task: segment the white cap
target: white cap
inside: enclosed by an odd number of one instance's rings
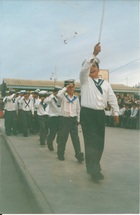
[[[37,90],[33,91],[39,93],[40,91],[40,89],[35,89]]]
[[[43,90],[39,92],[39,95],[47,95],[48,93],[48,91]]]
[[[26,90],[22,90],[18,93],[23,94],[27,93],[26,92]]]

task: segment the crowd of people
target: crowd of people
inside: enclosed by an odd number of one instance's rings
[[[32,92],[29,92],[25,90],[21,90],[19,93],[14,90],[6,91],[6,95],[3,100],[4,104],[4,109],[5,127],[6,135],[10,136],[11,134],[15,135],[23,133],[23,136],[27,137],[29,132],[32,133],[38,133],[41,125],[40,121],[41,115],[45,115],[46,121],[46,134],[50,133],[49,132],[49,124],[58,124],[58,122],[53,122],[51,116],[57,116],[56,118],[60,117],[61,113],[61,101],[55,96],[62,87],[55,86],[53,94],[49,95],[50,93],[46,91],[41,91],[38,89]],[[116,95],[118,103],[120,109],[119,114],[119,122],[118,127],[124,128],[135,129],[139,129],[140,127],[139,119],[140,109],[140,101],[132,97]],[[105,113],[106,117],[105,125],[111,127],[115,127],[111,105],[110,107],[109,103],[105,109]],[[44,106],[45,112],[41,113],[39,107],[39,103],[41,103],[45,98],[46,106]],[[51,101],[52,97],[56,105],[56,108],[54,108]],[[40,142],[44,145],[44,140]],[[51,144],[49,144],[49,145],[51,149]]]
[[[139,119],[140,115],[140,101],[137,99],[133,97],[124,96],[116,95],[119,107],[119,122],[118,127],[122,128],[133,129],[139,129],[140,127],[140,123]],[[105,110],[106,120],[106,126],[113,127],[114,127],[114,120],[112,112],[112,109],[110,105],[108,104]]]

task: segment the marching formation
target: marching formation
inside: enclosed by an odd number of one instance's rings
[[[17,93],[12,90],[8,92],[3,101],[5,105],[5,129],[6,135],[10,136],[11,134],[16,135],[22,133],[24,137],[28,137],[29,133],[38,133],[39,131],[40,143],[41,145],[45,145],[47,140],[47,144],[50,151],[54,150],[53,146],[53,142],[56,136],[58,146],[57,151],[59,160],[64,160],[64,154],[67,140],[70,133],[73,145],[76,159],[80,162],[84,161],[84,157],[81,151],[80,143],[78,133],[78,125],[80,118],[80,105],[79,98],[74,95],[75,85],[73,80],[65,81],[65,87],[61,89],[59,86],[55,86],[52,94],[51,95],[45,90],[40,91],[39,89],[35,90],[31,95],[28,91],[23,90]]]
[[[98,78],[99,68],[99,59],[96,57],[101,50],[100,43],[95,45],[92,56],[88,58],[83,62],[80,74],[81,93],[80,102],[78,96],[75,95],[75,84],[73,79],[64,81],[64,87],[55,86],[52,93],[50,94],[46,91],[37,89],[31,94],[25,90],[18,92],[12,91],[14,90],[9,91],[3,100],[5,113],[4,117],[5,119],[5,129],[6,135],[10,136],[11,135],[23,134],[24,137],[28,137],[29,133],[39,133],[40,144],[43,145],[47,144],[49,150],[54,151],[53,143],[55,138],[57,143],[57,151],[58,159],[62,161],[64,160],[66,145],[69,134],[72,142],[76,158],[78,162],[84,161],[84,154],[81,150],[80,142],[78,132],[78,125],[81,124],[84,141],[85,153],[85,160],[87,173],[91,175],[91,177],[95,182],[104,179],[100,163],[104,148],[105,132],[105,125],[107,122],[108,103],[112,111],[113,122],[116,126],[119,124],[120,112],[118,101],[110,85],[107,81]]]

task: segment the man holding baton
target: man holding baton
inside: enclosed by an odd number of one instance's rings
[[[98,55],[101,50],[100,43],[96,43],[92,56],[88,58],[83,62],[82,67],[80,74],[81,92],[81,108],[80,119],[83,133],[85,150],[85,157],[87,173],[90,174],[92,179],[96,182],[105,178],[101,172],[101,168],[100,163],[104,147],[105,131],[105,112],[104,110],[107,106],[107,101],[112,106],[115,124],[118,124],[119,120],[118,116],[119,114],[119,109],[116,97],[109,83],[106,81],[98,78],[99,68],[99,60],[96,56]]]

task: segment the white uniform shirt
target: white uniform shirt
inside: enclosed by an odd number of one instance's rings
[[[119,108],[116,97],[110,85],[105,79],[101,86],[103,93],[102,95],[95,85],[93,79],[89,76],[90,70],[92,63],[90,63],[90,60],[95,58],[93,55],[92,57],[85,60],[82,66],[82,69],[80,74],[81,92],[81,106],[97,110],[103,110],[107,107],[107,103],[108,101],[113,110],[113,115],[119,115]],[[96,81],[98,80],[96,79],[95,79]]]
[[[36,103],[37,105],[40,101],[39,97],[37,98],[32,98],[34,109],[34,111],[37,111]]]
[[[12,94],[12,95],[4,97],[3,101],[4,103],[4,109],[8,111],[13,111],[17,110],[17,104],[15,96],[15,94]]]
[[[137,115],[138,109],[139,108],[133,108],[132,106],[131,111],[131,116],[129,117],[135,117]]]
[[[7,96],[5,96],[3,100],[4,106],[4,110],[7,110],[8,106],[7,100]]]
[[[79,98],[77,96],[73,95],[73,97],[70,97],[66,91],[67,90],[65,86],[63,89],[58,91],[57,97],[61,99],[61,115],[65,117],[74,117],[76,116],[77,118],[78,123],[80,120],[80,107]],[[71,101],[73,100],[73,102],[69,102]]]
[[[26,100],[26,98],[25,100],[23,96],[19,101],[19,105],[21,105],[23,111],[31,111],[32,113],[33,115],[34,113],[33,101],[30,99]]]
[[[20,101],[22,97],[23,96],[18,96],[17,99],[17,103],[18,109],[22,110],[22,103],[21,105]]]
[[[42,99],[38,99],[35,104],[35,108],[37,109],[37,115],[42,116],[50,114],[49,113],[49,105],[48,105],[43,101],[42,103],[41,100]]]
[[[125,109],[125,107],[121,108],[120,107],[119,114],[120,115],[124,115]]]
[[[105,110],[105,115],[108,116],[112,116],[112,109],[108,110]]]
[[[58,104],[60,103],[57,97],[52,94],[43,101],[47,104],[49,104],[49,115],[50,117],[55,116],[60,116],[61,114],[61,108]]]

